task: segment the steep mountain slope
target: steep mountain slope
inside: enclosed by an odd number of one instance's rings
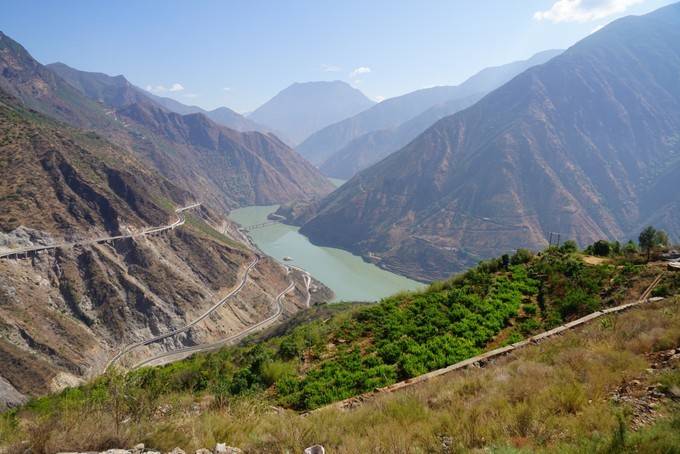
[[[295,83],[280,92],[249,115],[248,118],[283,133],[285,137],[292,141],[291,145],[295,145],[303,141],[311,134],[318,130],[343,119],[354,115],[376,104],[358,90],[341,81],[319,82]]]
[[[370,163],[376,162],[388,154],[387,150],[394,151],[401,147],[396,144],[405,145],[418,134],[407,137],[406,131],[386,132],[396,128],[437,105],[449,102],[453,103],[438,117],[433,118],[428,124],[424,124],[420,132],[431,125],[438,119],[456,112],[465,106],[465,101],[478,97],[498,87],[531,66],[543,63],[560,53],[560,50],[548,50],[535,55],[527,60],[515,62],[500,66],[487,68],[474,75],[458,86],[441,86],[424,89],[386,100],[355,116],[331,125],[315,133],[295,149],[318,167],[337,152],[338,156],[333,158],[338,161],[345,161],[349,159],[346,155],[357,153],[357,159],[368,159],[367,153],[362,153],[360,149],[369,149],[374,146],[378,148],[381,157],[370,157]],[[361,137],[374,131],[377,135]],[[349,145],[356,140],[355,145]]]
[[[75,237],[101,229],[99,233],[120,234],[125,227],[135,229],[145,225],[161,225],[171,217],[167,209],[162,207],[162,203],[180,205],[190,200],[190,195],[156,174],[145,169],[141,163],[127,152],[104,141],[95,134],[68,128],[40,115],[24,111],[16,99],[0,90],[0,121],[2,154],[0,158],[5,179],[0,192],[0,198],[3,208],[0,218],[0,229],[10,231],[24,225],[44,231]]]
[[[182,115],[197,113],[207,113],[204,109],[194,105],[186,105],[169,97],[157,96],[145,90],[144,89],[145,95],[154,101],[161,106],[172,112]],[[47,66],[51,68],[53,64]]]
[[[254,258],[254,254],[241,240],[234,226],[204,208],[189,216],[186,225],[159,236],[146,236],[58,249],[20,259],[0,259],[0,408],[28,396],[61,389],[102,372],[108,360],[126,345],[181,327],[208,309],[241,280],[245,268]],[[133,154],[102,139],[99,135],[76,129],[24,108],[22,101],[0,90],[0,167],[4,179],[0,192],[0,250],[131,233],[152,226],[166,225],[176,220],[175,207],[189,204],[195,197],[146,167]],[[306,304],[305,284],[300,276],[293,276],[270,259],[262,260],[251,274],[252,281],[225,307],[190,331],[139,349],[134,353],[143,357],[152,353],[178,347],[214,341],[241,330],[271,315],[276,295],[294,281],[296,286],[284,303],[283,318]]]
[[[168,111],[146,96],[122,77],[113,78],[99,73],[90,73],[69,69],[69,79],[74,82],[75,87],[36,61],[17,43],[3,34],[0,38],[0,87],[19,98],[27,106],[74,125],[94,129],[109,140],[132,151],[163,175],[185,189],[202,194],[203,202],[222,209],[229,209],[241,205],[260,203],[278,203],[321,196],[334,188],[317,170],[275,137],[254,132],[242,133],[220,126],[198,113],[185,117]]]
[[[152,106],[136,103],[119,110],[118,114],[123,118],[143,127],[138,134],[135,146],[140,153],[166,176],[178,181],[193,192],[204,194],[206,201],[227,209],[245,205],[279,203],[316,197],[326,194],[333,190],[332,184],[304,159],[273,135],[266,135],[256,132],[239,132],[218,126],[202,114],[179,115],[165,112]]]
[[[381,257],[383,266],[419,279],[439,278],[483,258],[519,247],[539,247],[545,244],[547,232],[554,231],[585,244],[599,238],[625,238],[636,234],[642,225],[653,221],[676,237],[680,229],[680,194],[676,182],[680,168],[680,4],[675,4],[645,16],[623,18],[590,36],[546,64],[529,69],[470,108],[440,121],[404,148],[353,178],[323,201],[317,215],[301,229],[315,241]]]
[[[51,116],[78,126],[94,126],[102,128],[109,127],[114,120],[105,115],[100,106],[94,101],[80,95],[76,89],[32,58],[30,54],[19,44],[0,31],[0,89],[9,94],[19,99],[28,107],[45,113]]]

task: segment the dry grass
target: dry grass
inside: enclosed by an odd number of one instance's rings
[[[612,261],[604,257],[600,257],[589,255],[584,255],[583,257],[583,261],[588,264],[593,265],[597,265],[610,262]]]
[[[77,408],[63,413],[59,419],[33,420],[29,409],[17,418],[22,427],[20,440],[30,433],[30,443],[37,452],[97,449],[132,445],[140,441],[164,451],[179,445],[188,451],[224,441],[250,452],[297,452],[314,443],[322,443],[334,453],[392,453],[463,452],[486,449],[501,452],[533,451],[587,452],[611,450],[621,417],[629,410],[611,403],[610,394],[618,386],[635,378],[647,383],[657,379],[647,371],[649,361],[645,354],[680,345],[680,314],[677,299],[654,304],[596,321],[586,327],[513,354],[482,369],[472,369],[440,378],[406,391],[379,397],[352,411],[326,410],[303,416],[293,412],[273,409],[256,398],[239,398],[218,409],[207,400],[197,401],[190,395],[167,396],[159,406],[153,421],[126,421],[116,433],[113,412]],[[655,435],[639,435],[642,444],[666,440],[673,425],[665,422]],[[18,434],[16,429],[6,431],[4,435]]]

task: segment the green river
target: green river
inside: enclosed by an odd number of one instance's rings
[[[249,232],[254,243],[265,253],[282,262],[285,256],[294,259],[288,263],[301,267],[334,291],[336,297],[335,301],[376,301],[384,297],[403,290],[414,290],[423,287],[423,284],[384,270],[372,264],[366,262],[360,257],[339,249],[315,246],[303,235],[298,232],[299,227],[276,223]],[[245,227],[267,222],[267,215],[275,211],[279,206],[254,206],[237,209],[231,212],[229,218]]]

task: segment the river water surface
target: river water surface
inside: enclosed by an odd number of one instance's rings
[[[298,232],[299,227],[276,223],[249,232],[254,243],[265,253],[282,262],[298,266],[306,270],[317,279],[333,290],[336,296],[335,301],[376,301],[384,297],[403,290],[413,290],[422,288],[423,284],[384,270],[346,251],[333,248],[315,246],[303,235]],[[267,215],[275,211],[279,206],[254,206],[237,209],[230,213],[229,218],[245,227],[267,222]],[[283,257],[293,258],[290,262],[283,262]]]

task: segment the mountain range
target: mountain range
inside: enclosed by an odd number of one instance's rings
[[[442,101],[433,105],[423,112],[394,128],[382,129],[364,134],[354,139],[328,157],[318,168],[327,176],[346,180],[404,146],[440,119],[453,114],[474,104],[490,91],[498,87],[523,71],[533,66],[544,63],[562,52],[561,50],[548,50],[535,55],[527,60],[519,61],[496,67],[484,69],[461,84],[447,91],[446,96]]]
[[[356,114],[372,106],[375,102],[366,97],[362,92],[346,83],[341,81],[319,81],[317,82],[295,83],[280,92],[264,104],[248,115],[249,119],[268,126],[277,131],[281,132],[284,136],[294,146],[306,139],[309,135],[331,124]]]
[[[324,170],[330,176],[341,178],[349,178],[357,171],[367,167],[404,145],[437,120],[469,106],[485,94],[506,82],[529,67],[542,63],[559,54],[560,50],[548,50],[540,53],[526,60],[484,69],[457,86],[440,86],[422,89],[400,96],[388,99],[356,115],[328,126],[313,134],[295,149],[307,159]]]
[[[386,268],[423,280],[444,277],[486,257],[521,247],[539,248],[546,244],[549,232],[560,232],[563,239],[574,239],[583,245],[601,238],[626,239],[634,236],[643,225],[654,224],[671,232],[680,232],[680,193],[677,180],[680,167],[680,4],[674,4],[644,16],[621,18],[589,36],[545,64],[528,69],[469,108],[439,121],[402,149],[364,171],[322,200],[301,231],[318,243],[345,248],[379,261]]]
[[[168,111],[120,76],[112,77],[103,74],[78,71],[59,65],[58,71],[68,75],[72,85],[52,70],[36,62],[25,49],[5,35],[0,35],[0,88],[18,98],[27,106],[74,126],[95,130],[108,140],[132,151],[148,165],[190,192],[203,194],[204,202],[223,209],[229,209],[242,205],[279,203],[318,196],[329,192],[334,188],[317,170],[286,145],[273,135],[256,132],[240,132],[219,125],[200,113],[182,115]]]
[[[267,128],[252,121],[226,107],[220,107],[210,111],[205,110],[197,106],[186,105],[171,98],[158,96],[133,85],[122,75],[112,76],[101,73],[81,71],[59,62],[46,65],[46,67],[54,72],[71,85],[90,98],[109,106],[119,108],[134,102],[147,102],[151,100],[158,106],[181,115],[201,113],[218,124],[241,132],[252,131],[267,133],[272,132]]]

